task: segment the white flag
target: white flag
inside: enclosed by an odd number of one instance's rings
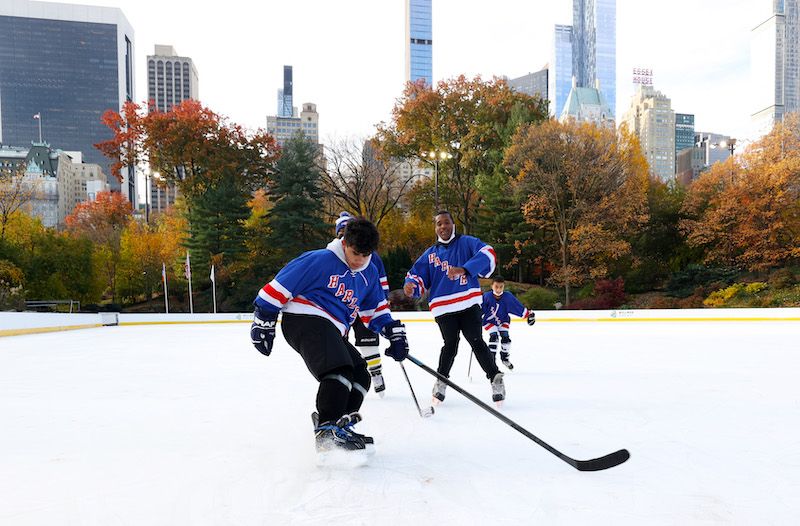
[[[215,282],[215,269],[213,264],[212,264],[210,276],[210,280],[213,282]]]
[[[185,265],[185,275],[186,279],[191,279],[191,274],[190,257],[189,253],[187,250]]]
[[[41,117],[40,113],[36,113],[38,114],[33,115],[33,119],[37,119],[37,120],[41,118]]]

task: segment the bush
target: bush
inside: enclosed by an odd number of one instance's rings
[[[680,298],[686,298],[696,293],[699,287],[709,288],[711,291],[720,288],[720,286],[708,287],[712,284],[716,283],[722,286],[730,285],[734,280],[738,272],[736,269],[728,268],[708,268],[702,265],[690,265],[683,271],[674,273],[670,278],[667,284],[667,292],[672,296]]]
[[[770,275],[768,281],[770,288],[777,289],[789,288],[796,283],[796,280],[793,271],[787,268],[783,268],[775,271]]]
[[[752,297],[757,295],[768,287],[767,283],[760,282],[748,283],[750,284],[738,283],[711,293],[702,303],[708,307],[727,307],[732,306],[743,301],[749,304],[754,303]]]
[[[600,310],[615,309],[624,304],[626,297],[624,286],[624,281],[622,277],[612,280],[598,280],[594,285],[594,296],[590,298],[581,299],[570,304],[569,309],[579,310],[580,309],[595,309]]]
[[[0,260],[0,310],[24,310],[25,305],[23,288],[24,282],[24,275],[22,270],[8,260]]]
[[[534,310],[540,310],[555,309],[555,303],[559,301],[559,296],[557,293],[542,287],[537,286],[533,286],[525,292],[518,295],[518,299],[528,308]]]

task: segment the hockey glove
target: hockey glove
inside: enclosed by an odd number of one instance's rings
[[[385,354],[397,361],[401,361],[405,359],[409,352],[409,348],[405,331],[405,327],[399,320],[395,320],[385,325],[380,332],[390,341],[390,346],[386,349]]]
[[[532,311],[528,313],[527,319],[527,323],[530,327],[531,326],[535,324],[535,313]]]
[[[266,311],[256,306],[254,313],[254,320],[251,326],[251,340],[256,349],[265,356],[269,356],[271,352],[276,333],[276,324],[278,313]]]

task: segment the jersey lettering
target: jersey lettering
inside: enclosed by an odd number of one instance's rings
[[[339,275],[331,275],[329,278],[328,288],[336,288],[338,284],[339,279]]]
[[[345,290],[346,290],[345,284],[341,283],[340,283],[336,293],[335,294],[336,297],[342,296],[345,294]]]

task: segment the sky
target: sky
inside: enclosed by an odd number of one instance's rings
[[[121,8],[135,30],[137,100],[146,100],[146,56],[153,53],[155,44],[173,45],[180,55],[192,57],[199,73],[200,101],[209,108],[249,128],[266,127],[266,115],[276,114],[276,92],[282,85],[283,65],[293,65],[295,106],[307,101],[317,103],[322,141],[345,137],[367,137],[379,121],[388,121],[405,82],[404,0],[292,0],[252,2],[243,0],[209,3],[168,2],[151,0],[85,0],[81,3]],[[654,70],[654,87],[670,97],[675,112],[696,114],[696,130],[726,134],[744,140],[749,132],[750,30],[767,17],[772,0],[617,0],[617,118],[623,115],[633,93],[632,68],[645,67]],[[572,24],[572,0],[491,0],[433,0],[433,74],[436,81],[460,75],[517,77],[543,68],[551,56],[554,24]]]

